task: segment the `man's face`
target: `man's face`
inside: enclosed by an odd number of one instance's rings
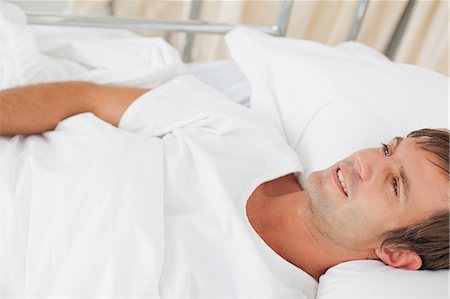
[[[419,148],[412,138],[395,138],[384,146],[359,151],[325,170],[312,173],[306,186],[313,214],[315,225],[323,236],[339,247],[351,250],[358,250],[380,246],[380,235],[387,231],[411,225],[424,220],[434,212],[449,209],[448,196],[449,189],[448,181],[439,168],[430,161],[437,161],[431,154]],[[345,192],[340,182],[339,175],[343,181]]]

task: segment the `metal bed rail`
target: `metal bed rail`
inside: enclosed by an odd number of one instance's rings
[[[225,34],[237,25],[233,24],[217,23],[211,23],[194,20],[181,21],[167,20],[150,20],[142,18],[134,18],[103,17],[69,15],[46,14],[35,12],[29,12],[27,15],[30,24],[68,26],[111,28],[118,28],[127,29],[135,31],[160,32],[176,32],[195,33],[218,34]],[[249,26],[270,34],[280,36],[284,36],[288,25],[290,13],[293,5],[293,0],[283,0],[280,4],[280,12],[275,24],[267,26],[249,24]],[[195,0],[191,2],[190,19],[198,17],[201,1]]]
[[[68,15],[56,15],[33,13],[27,13],[29,24],[83,27],[108,28],[117,28],[143,32],[176,32],[195,33],[218,34],[225,34],[234,28],[236,25],[221,23],[211,23],[193,20],[181,21],[151,20],[136,18],[101,17]],[[277,35],[271,26],[248,25],[263,32]]]

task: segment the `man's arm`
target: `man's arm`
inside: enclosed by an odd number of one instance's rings
[[[86,82],[64,82],[60,83],[55,83],[41,84],[24,87],[14,88],[0,91],[0,135],[31,134],[35,134],[42,133],[46,131],[53,130],[60,121],[73,115],[85,112],[92,112],[100,118],[110,123],[115,126],[117,126],[123,113],[132,102],[149,90],[138,88],[104,86]]]

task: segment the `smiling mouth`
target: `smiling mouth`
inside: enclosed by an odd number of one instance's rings
[[[339,167],[336,172],[336,173],[338,180],[339,185],[341,188],[341,189],[346,196],[348,196],[347,190],[344,179],[342,172],[342,171]]]

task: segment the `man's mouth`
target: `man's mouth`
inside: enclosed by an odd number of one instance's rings
[[[348,196],[347,190],[345,182],[343,173],[341,169],[339,167],[336,171],[335,177],[335,182],[340,190],[347,196]]]

